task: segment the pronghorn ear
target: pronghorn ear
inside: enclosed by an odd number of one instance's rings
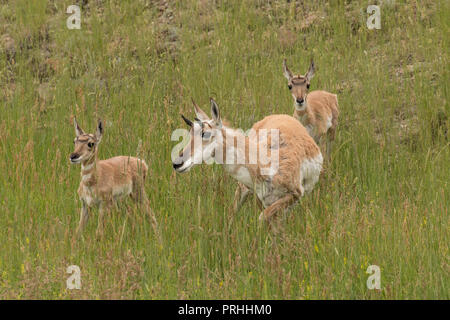
[[[206,121],[210,120],[210,119],[206,113],[198,106],[192,98],[192,102],[194,106],[195,113],[197,118],[202,121]]]
[[[78,124],[76,120],[76,118],[74,118],[74,124],[76,136],[77,137],[84,134],[84,132]]]
[[[305,79],[306,77],[307,81],[309,81],[313,78],[315,71],[315,67],[313,59],[312,61],[311,59],[311,63],[308,71],[306,75],[305,74]]]
[[[288,68],[286,64],[286,59],[284,59],[283,64],[283,73],[287,80],[289,81],[293,78],[293,74],[292,73]]]
[[[99,118],[98,123],[97,130],[95,135],[96,137],[97,142],[98,144],[101,140],[104,128],[103,130],[103,124],[101,120]]]
[[[221,127],[222,125],[222,121],[221,121],[219,108],[216,102],[211,98],[210,97],[211,109],[212,119],[213,119],[218,127]]]

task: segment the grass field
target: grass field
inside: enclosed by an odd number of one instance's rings
[[[202,1],[0,0],[0,206],[0,299],[210,299],[449,299],[449,210],[450,199],[449,96],[449,1],[385,1],[381,6],[381,30],[368,30],[366,7],[381,1]],[[341,113],[333,155],[313,193],[301,200],[290,212],[279,218],[281,230],[277,235],[258,223],[259,211],[255,201],[249,201],[236,216],[231,211],[236,182],[218,166],[201,165],[183,175],[173,173],[170,150],[179,142],[170,140],[172,131],[186,126],[179,116],[180,112],[193,119],[191,96],[208,111],[208,97],[215,97],[224,116],[237,128],[247,129],[268,114],[293,112],[293,102],[282,73],[282,60],[286,58],[292,71],[305,73],[313,56],[317,69],[310,89],[324,89],[338,94]],[[105,237],[99,241],[95,236],[97,210],[93,214],[81,239],[72,245],[81,205],[76,192],[80,181],[80,167],[68,163],[75,135],[72,120],[75,115],[85,131],[94,132],[98,116],[106,122],[99,154],[100,160],[117,155],[139,155],[150,165],[146,189],[164,241],[160,245],[146,216],[127,201],[108,216]],[[66,8],[73,3],[81,6],[81,30],[68,30]],[[80,266],[82,290],[66,290],[67,266]],[[368,290],[366,268],[373,264],[381,267],[381,290]]]

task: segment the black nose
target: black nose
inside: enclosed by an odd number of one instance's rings
[[[78,154],[74,153],[73,152],[70,156],[70,159],[73,160],[79,157]]]
[[[173,164],[173,168],[176,169],[182,166],[184,164],[182,163],[178,163],[180,164],[174,163]]]
[[[304,100],[303,98],[297,98],[296,101],[298,104],[303,104]]]

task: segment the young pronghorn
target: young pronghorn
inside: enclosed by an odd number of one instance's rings
[[[323,144],[326,139],[326,151],[327,159],[330,159],[331,145],[335,137],[335,132],[338,122],[338,113],[339,115],[337,95],[321,90],[316,90],[309,93],[310,81],[314,77],[315,69],[314,63],[312,60],[308,71],[304,76],[300,75],[293,75],[286,65],[286,59],[283,62],[283,72],[288,81],[288,87],[294,99],[294,104],[295,110],[293,116],[301,122],[305,126],[309,133],[320,146],[323,152]]]
[[[288,208],[307,192],[311,191],[318,180],[322,167],[323,158],[319,148],[303,126],[293,117],[286,115],[271,115],[256,123],[252,128],[255,134],[246,136],[243,132],[222,125],[219,109],[215,101],[211,99],[211,119],[195,105],[196,118],[194,122],[182,117],[191,128],[189,142],[176,158],[172,159],[174,169],[180,173],[189,171],[196,163],[215,161],[223,164],[226,171],[257,196],[260,204],[264,209],[258,219],[267,220],[278,212]],[[268,163],[262,163],[259,157],[255,162],[247,161],[252,150],[259,154],[263,152],[278,153],[277,170],[269,174],[264,173]],[[273,130],[278,133],[277,139],[258,139],[259,133],[265,130]],[[238,159],[245,154],[245,161],[228,161],[228,158]],[[221,157],[225,153],[227,158],[225,164]],[[193,144],[198,140],[198,145]]]
[[[133,157],[123,156],[119,156],[104,160],[97,160],[98,146],[102,138],[103,130],[103,125],[100,119],[98,123],[96,134],[86,134],[80,127],[75,118],[74,121],[76,137],[74,141],[74,152],[70,154],[70,162],[73,164],[81,163],[81,181],[78,190],[78,194],[82,204],[81,214],[79,224],[76,232],[78,236],[83,229],[89,217],[89,209],[93,207],[99,207],[99,211],[97,231],[97,237],[103,234],[105,212],[110,209],[115,202],[120,199],[129,196],[139,203],[145,206],[147,210],[150,210],[147,197],[144,188],[144,182],[148,171],[148,167],[144,160]],[[152,216],[152,224],[157,223]]]

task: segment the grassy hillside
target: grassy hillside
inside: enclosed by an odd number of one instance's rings
[[[368,30],[366,7],[378,1],[195,1],[17,0],[0,2],[0,299],[32,298],[57,299],[85,298],[176,299],[180,298],[333,299],[449,299],[449,162],[449,1],[382,1],[380,30]],[[193,117],[191,97],[207,110],[209,96],[216,98],[223,116],[237,127],[247,129],[268,114],[293,112],[292,100],[280,67],[285,57],[292,71],[305,73],[312,56],[318,68],[310,89],[324,89],[338,94],[341,113],[333,155],[314,192],[300,201],[289,213],[279,218],[281,231],[275,234],[258,224],[259,211],[255,201],[249,201],[236,216],[231,211],[236,182],[218,166],[198,166],[185,175],[174,174],[169,154],[178,141],[170,141],[174,129],[186,127],[178,114]],[[159,223],[163,244],[158,243],[146,216],[128,201],[108,216],[104,239],[96,240],[97,211],[93,212],[82,239],[72,244],[81,206],[76,192],[80,179],[80,167],[69,164],[68,156],[73,150],[73,116],[86,131],[94,132],[97,117],[105,120],[105,131],[99,153],[101,159],[117,155],[139,155],[149,162],[149,178],[145,186]],[[81,267],[82,290],[66,290],[66,268],[73,264]],[[71,4],[81,5],[81,30],[68,30],[66,8]],[[381,266],[381,290],[368,290],[366,268],[373,264]]]

